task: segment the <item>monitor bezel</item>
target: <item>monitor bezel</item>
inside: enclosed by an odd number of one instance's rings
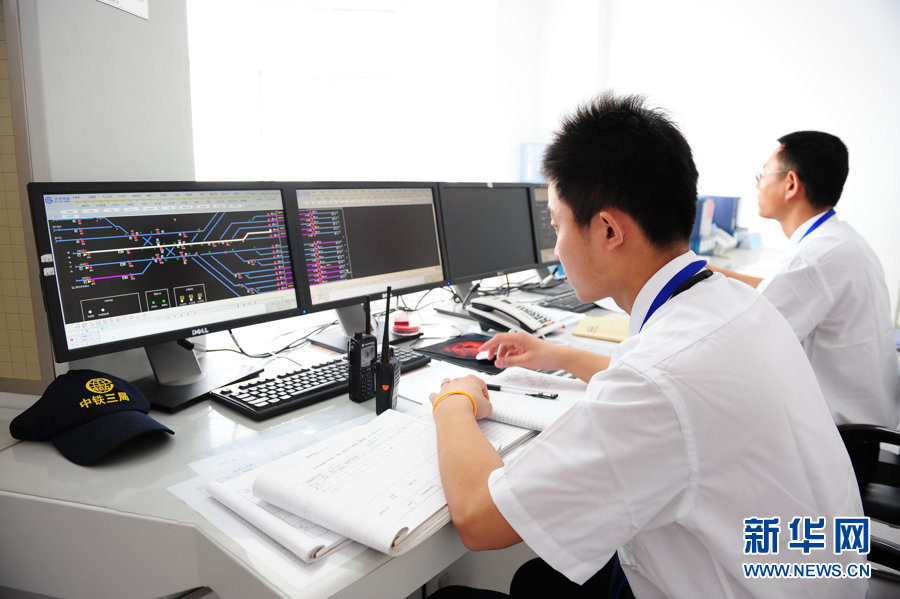
[[[44,196],[53,194],[80,193],[179,192],[246,190],[277,190],[281,192],[292,270],[296,268],[295,256],[298,250],[288,213],[297,206],[287,195],[282,185],[274,182],[247,181],[211,182],[180,181],[125,181],[121,182],[29,182],[27,187],[32,224],[35,235],[41,291],[53,347],[55,361],[59,363],[155,345],[166,342],[197,336],[198,328],[194,327],[167,331],[156,334],[78,348],[69,348],[66,341],[64,317],[58,299],[59,288],[55,271],[45,275],[45,269],[56,265],[44,262],[46,256],[52,256],[52,247],[48,230]],[[298,316],[303,313],[302,296],[300,292],[295,270],[293,280],[296,302],[296,307],[287,310],[231,320],[211,323],[202,327],[205,334]]]
[[[530,262],[500,270],[488,270],[457,276],[453,272],[453,265],[450,259],[450,251],[446,249],[449,237],[442,228],[442,235],[445,246],[445,254],[446,274],[450,283],[454,285],[476,281],[491,277],[500,276],[535,268],[539,265],[538,258],[537,240],[534,235],[535,227],[533,208],[533,199],[532,184],[526,183],[495,183],[455,182],[453,183],[439,183],[439,189],[442,193],[444,189],[479,189],[504,188],[525,189],[528,200],[528,212],[531,223],[530,227],[532,246],[532,258]],[[444,197],[441,201],[442,213],[441,217],[443,222],[443,216]]]
[[[545,183],[534,183],[530,185],[530,208],[532,212],[532,219],[534,242],[536,254],[537,264],[544,267],[556,266],[560,264],[558,257],[548,261],[542,260],[540,242],[539,244],[540,232],[540,221],[537,214],[536,203],[536,194],[538,189],[548,190],[548,185]]]
[[[442,275],[441,281],[401,287],[392,287],[392,296],[396,297],[404,294],[444,287],[449,285],[447,266],[443,236],[438,183],[409,181],[402,182],[392,181],[296,181],[283,184],[294,203],[294,209],[287,221],[292,221],[297,231],[296,240],[299,250],[291,255],[295,257],[294,269],[295,279],[298,280],[304,314],[363,304],[366,298],[376,300],[384,297],[384,292],[361,294],[348,298],[315,304],[312,303],[307,272],[302,253],[297,190],[316,189],[388,189],[392,188],[407,189],[427,189],[431,190],[436,224],[436,235]]]

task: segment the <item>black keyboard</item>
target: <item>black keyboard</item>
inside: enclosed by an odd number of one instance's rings
[[[541,301],[537,305],[542,307],[546,307],[569,311],[573,312],[582,313],[596,307],[595,303],[584,303],[576,297],[574,291],[552,297],[546,300]]]
[[[225,386],[209,392],[213,399],[257,421],[263,420],[349,392],[347,356],[343,355],[327,362],[273,376],[262,375]],[[401,372],[409,372],[430,363],[431,358],[407,348],[393,348],[401,366]]]

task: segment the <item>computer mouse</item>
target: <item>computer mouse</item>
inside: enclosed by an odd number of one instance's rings
[[[478,352],[475,357],[476,360],[486,360],[484,361],[490,360],[489,353],[489,351],[485,350],[484,351]]]

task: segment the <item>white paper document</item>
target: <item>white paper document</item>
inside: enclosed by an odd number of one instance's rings
[[[253,473],[248,473],[225,482],[211,481],[206,487],[207,493],[306,562],[311,563],[328,555],[350,542],[347,538],[284,510],[260,500],[252,494]]]
[[[403,543],[406,537],[417,534],[419,527],[426,533],[449,522],[449,514],[440,481],[436,453],[436,440],[433,424],[389,409],[370,423],[334,437],[314,446],[315,453],[305,452],[286,457],[263,469],[255,479],[252,493],[263,500],[318,523],[327,528],[388,554],[398,555],[416,544],[414,540]]]
[[[399,555],[413,548],[451,520],[439,474],[435,428],[432,419],[388,410],[366,425],[360,426],[319,443],[305,451],[285,457],[257,471],[253,488],[253,496],[389,555]],[[534,434],[529,430],[496,423],[487,423],[481,428],[499,451],[509,450]]]
[[[233,450],[223,452],[190,464],[198,476],[173,486],[168,489],[234,540],[265,567],[301,586],[341,566],[366,549],[361,544],[344,542],[346,538],[243,494],[253,483],[248,473],[285,455],[293,454],[327,437],[370,421],[375,415],[367,415],[322,431],[312,432],[299,422],[289,423],[255,436],[253,442],[240,444]],[[223,490],[219,498],[214,498],[209,489]],[[321,560],[326,555],[331,556],[329,560]]]

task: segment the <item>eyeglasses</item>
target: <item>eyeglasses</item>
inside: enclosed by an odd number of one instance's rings
[[[785,173],[790,172],[790,169],[782,170],[767,171],[764,169],[760,169],[755,172],[755,179],[758,184],[764,176],[768,174]]]

